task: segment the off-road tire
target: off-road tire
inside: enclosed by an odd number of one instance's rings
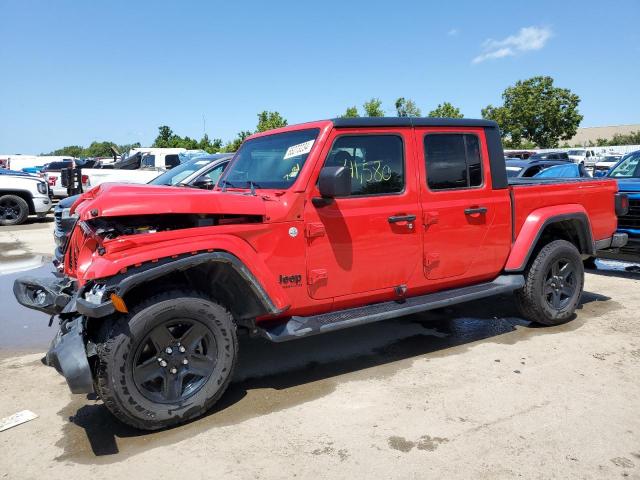
[[[539,324],[550,326],[561,324],[571,319],[580,300],[584,284],[584,269],[581,256],[574,244],[564,240],[555,240],[544,246],[539,252],[525,271],[525,286],[515,292],[516,302],[521,315],[526,319]],[[547,297],[544,293],[548,275],[553,262],[566,261],[571,263],[575,275],[574,284],[575,288],[572,296],[567,296],[565,304],[560,308],[555,308],[547,301]]]
[[[126,424],[142,430],[155,430],[180,424],[201,415],[211,408],[222,395],[230,383],[236,363],[238,352],[236,328],[232,316],[226,308],[195,292],[171,291],[151,297],[137,305],[127,314],[107,320],[98,333],[96,341],[97,359],[94,376],[96,392],[113,415]],[[163,403],[155,402],[146,397],[134,379],[134,364],[136,353],[151,331],[172,319],[191,319],[206,325],[211,332],[216,346],[216,363],[205,383],[192,395],[175,403]]]
[[[6,218],[0,215],[0,225],[5,226],[19,225],[25,222],[29,214],[29,204],[22,198],[15,195],[0,195],[0,211],[3,211],[3,207],[7,207],[11,205],[13,209],[17,210],[17,214],[10,218]],[[5,202],[7,205],[3,205]]]

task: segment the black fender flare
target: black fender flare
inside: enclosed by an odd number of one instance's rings
[[[531,243],[523,262],[518,268],[504,270],[511,273],[524,271],[530,261],[532,256],[538,245],[541,237],[547,228],[552,225],[568,221],[577,223],[579,226],[576,230],[578,243],[577,247],[581,254],[590,256],[594,256],[596,251],[595,244],[592,235],[591,225],[587,215],[581,212],[576,212],[552,216],[546,219],[539,228],[534,239]]]
[[[136,286],[158,279],[170,273],[187,270],[197,266],[209,263],[223,263],[228,265],[245,281],[264,309],[265,314],[278,315],[290,307],[289,306],[279,309],[274,303],[257,279],[241,260],[234,255],[223,251],[213,251],[194,254],[175,259],[171,258],[162,259],[155,263],[148,263],[140,267],[136,272],[119,274],[107,280],[105,291],[123,297]],[[113,313],[115,309],[110,299],[100,304],[95,304],[83,299],[80,291],[75,303],[78,312],[88,317],[97,318],[103,317]]]

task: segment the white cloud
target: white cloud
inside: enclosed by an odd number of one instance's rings
[[[448,36],[457,36],[459,32],[459,30],[455,28],[451,28],[447,33]]]
[[[482,45],[483,52],[471,61],[475,64],[491,59],[503,58],[509,56],[515,56],[524,52],[542,49],[553,34],[550,28],[546,27],[542,27],[530,26],[521,28],[517,34],[509,36],[502,40],[487,39]]]

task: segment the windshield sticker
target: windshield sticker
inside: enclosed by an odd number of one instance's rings
[[[309,141],[295,145],[288,148],[282,160],[286,160],[290,158],[302,155],[309,153],[315,141],[316,140],[309,140]]]
[[[290,173],[286,174],[283,178],[286,180],[290,180],[291,179],[296,178],[300,170],[300,165],[296,162],[293,166]]]

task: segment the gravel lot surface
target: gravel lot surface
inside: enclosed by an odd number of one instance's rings
[[[241,362],[234,382],[217,407],[210,414],[187,425],[151,434],[133,430],[113,419],[98,399],[70,394],[62,377],[39,361],[53,332],[42,316],[8,322],[7,311],[23,313],[27,310],[3,310],[0,337],[14,339],[0,344],[0,418],[28,408],[40,418],[0,433],[0,478],[16,479],[123,478],[312,478],[585,479],[640,478],[640,273],[601,270],[587,274],[584,301],[574,320],[559,327],[537,328],[518,318],[511,297],[505,296],[280,345],[246,337],[240,341]],[[7,329],[27,324],[29,333],[11,337]],[[0,290],[6,294],[8,276],[0,276]],[[23,248],[34,254],[38,249],[23,241]]]

